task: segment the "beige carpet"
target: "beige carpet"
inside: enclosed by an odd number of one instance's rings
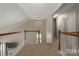
[[[23,47],[16,55],[17,56],[58,56],[59,55],[58,48],[58,41],[57,40],[52,44],[28,44]]]

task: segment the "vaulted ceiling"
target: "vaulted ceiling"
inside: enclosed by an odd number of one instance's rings
[[[20,4],[22,3],[18,4],[28,15],[31,19],[38,19],[40,17],[42,19],[44,19],[50,15],[48,14],[50,14],[56,10],[56,8],[60,6],[62,4],[58,3],[34,3],[36,4],[32,3],[22,4],[24,3]]]
[[[41,19],[46,19],[44,18],[48,17],[48,15],[56,10],[56,8],[57,8],[62,4],[58,3],[0,3],[0,30],[6,29],[7,28],[15,26],[14,27],[21,25],[23,23],[28,21],[32,19],[38,19],[39,16]]]

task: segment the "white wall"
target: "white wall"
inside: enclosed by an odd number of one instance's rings
[[[53,43],[53,40],[55,40],[54,35],[54,23],[52,15],[55,13],[53,12],[55,12],[59,9],[62,4],[61,4],[57,6],[54,10],[55,11],[51,10],[50,13],[46,19],[46,42],[49,43]]]
[[[48,43],[52,43],[53,39],[53,23],[52,16],[50,16],[47,18],[46,25],[46,42]]]
[[[56,15],[59,15],[57,17],[57,21],[58,25],[57,23],[58,29],[60,29],[61,31],[64,31],[67,32],[65,31],[71,32],[69,31],[73,32],[71,31],[76,31],[76,10],[73,5],[74,4],[64,4],[66,5],[62,5],[64,6],[59,9],[62,9],[58,11],[57,10]],[[64,27],[64,29],[62,30],[62,27]]]

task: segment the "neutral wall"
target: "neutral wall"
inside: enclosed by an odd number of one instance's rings
[[[76,10],[75,10],[71,8],[75,8],[73,7],[69,8],[68,10],[64,10],[64,12],[61,12],[57,18],[57,28],[63,32],[71,32],[76,31]]]
[[[55,26],[54,28],[55,24],[54,26],[53,16],[52,15],[59,9],[62,4],[62,3],[57,7],[56,8],[53,12],[51,10],[50,13],[46,19],[46,42],[49,43],[53,43],[55,39],[54,34],[54,30]]]
[[[53,30],[54,26],[53,23],[54,25],[51,14],[47,19],[46,22],[46,42],[48,43],[52,43],[53,41],[53,32],[54,34]]]

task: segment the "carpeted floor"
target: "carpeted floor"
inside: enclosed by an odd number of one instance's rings
[[[59,56],[58,47],[58,41],[56,40],[53,44],[49,44],[45,43],[41,44],[28,44],[23,47],[16,55],[17,56]]]

